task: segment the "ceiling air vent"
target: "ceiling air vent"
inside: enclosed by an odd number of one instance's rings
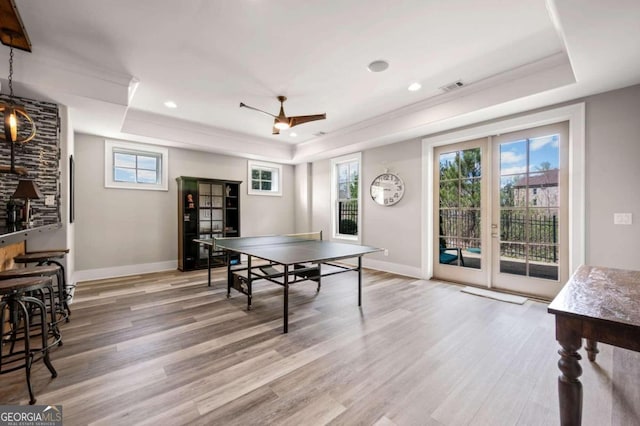
[[[464,84],[461,79],[456,81],[448,84],[447,84],[439,88],[445,92],[449,92],[460,88],[464,86]]]

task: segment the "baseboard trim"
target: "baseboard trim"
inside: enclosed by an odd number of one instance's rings
[[[135,275],[147,273],[158,272],[170,270],[176,270],[178,265],[177,260],[172,261],[168,261],[151,263],[120,266],[114,267],[75,271],[73,275],[72,282],[78,283],[84,281],[96,280]]]
[[[422,271],[420,267],[416,267],[400,264],[371,259],[363,258],[363,267],[380,271],[387,272],[410,277],[421,279],[422,277]]]
[[[129,265],[114,267],[75,271],[72,278],[71,282],[78,283],[83,281],[87,281],[120,277],[171,270],[177,270],[177,261],[166,261],[144,264]],[[389,262],[377,260],[367,259],[363,257],[363,267],[380,271],[417,278],[421,279],[421,268]],[[346,263],[356,264],[350,258]],[[246,258],[243,258],[243,262],[246,262]]]

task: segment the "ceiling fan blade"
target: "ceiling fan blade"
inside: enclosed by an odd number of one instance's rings
[[[309,115],[303,116],[299,116],[289,117],[289,123],[290,127],[293,127],[297,125],[313,121],[321,120],[326,119],[326,113],[324,114]]]
[[[245,104],[241,102],[239,106],[263,113],[275,118],[277,118],[277,116],[268,112],[264,111],[259,109]]]

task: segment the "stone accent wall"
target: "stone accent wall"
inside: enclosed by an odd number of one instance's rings
[[[16,144],[14,148],[15,162],[16,167],[23,167],[29,172],[26,176],[4,173],[0,173],[0,223],[4,223],[6,216],[6,204],[17,187],[19,179],[34,179],[44,198],[31,201],[33,218],[36,225],[43,221],[49,222],[60,221],[60,184],[61,180],[60,169],[60,145],[58,108],[57,104],[18,97],[14,97],[17,103],[23,105],[36,124],[36,137],[26,144]],[[10,166],[10,143],[0,140],[0,166]],[[52,206],[45,206],[45,199],[46,195],[53,195],[56,203]],[[10,98],[6,95],[0,94],[0,101],[5,102]],[[4,131],[0,121],[0,132]]]

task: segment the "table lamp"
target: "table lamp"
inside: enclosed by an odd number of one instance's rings
[[[43,195],[36,185],[34,180],[19,180],[17,189],[16,189],[15,193],[10,197],[16,199],[25,199],[25,214],[24,221],[27,225],[31,224],[30,209],[30,199],[38,199],[43,197]]]

